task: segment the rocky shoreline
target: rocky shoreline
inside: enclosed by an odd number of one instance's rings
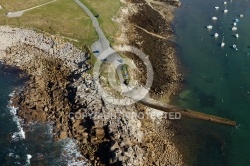
[[[173,11],[176,7],[180,6],[180,2],[177,0],[163,0],[159,1],[155,0],[127,0],[125,3],[127,7],[123,7],[120,12],[118,17],[114,19],[121,24],[121,31],[117,37],[117,41],[116,44],[127,44],[138,48],[142,50],[149,58],[154,70],[154,79],[153,84],[151,90],[151,96],[154,98],[169,102],[169,97],[179,91],[183,82],[183,75],[181,71],[181,65],[177,58],[177,53],[175,44],[170,40],[173,36],[173,31],[171,25],[173,17]],[[132,58],[136,63],[139,70],[138,79],[145,83],[145,67],[137,57],[128,54],[127,56]]]
[[[64,139],[68,137],[77,140],[82,154],[87,157],[93,165],[97,165],[122,162],[125,163],[142,163],[141,157],[132,157],[142,154],[136,144],[141,140],[140,135],[140,127],[134,127],[139,125],[140,121],[136,119],[128,119],[122,116],[117,116],[117,120],[110,117],[104,119],[97,116],[92,117],[92,113],[100,115],[107,113],[117,115],[130,110],[126,108],[121,108],[103,103],[103,102],[94,81],[91,76],[84,72],[89,66],[87,59],[89,58],[88,54],[83,53],[72,45],[45,35],[37,34],[33,31],[29,30],[5,27],[0,27],[0,38],[10,41],[3,55],[1,53],[1,61],[10,66],[17,67],[29,75],[30,79],[21,92],[17,93],[13,99],[13,105],[19,108],[18,115],[25,119],[27,123],[30,121],[50,121],[54,123],[54,127],[55,139]],[[77,113],[86,115],[77,119]],[[124,147],[127,152],[119,159],[120,153],[125,152]]]
[[[160,113],[155,110],[150,109],[140,105],[125,106],[118,106],[105,103],[97,86],[91,75],[85,73],[92,67],[88,61],[90,56],[87,52],[83,52],[61,38],[57,36],[51,36],[47,34],[41,34],[31,30],[1,26],[0,29],[0,61],[9,66],[21,69],[29,78],[22,91],[17,91],[15,96],[12,99],[14,106],[18,107],[18,115],[22,117],[28,123],[32,121],[42,122],[46,121],[53,122],[54,130],[54,138],[57,140],[69,138],[75,139],[81,152],[85,158],[79,158],[78,160],[88,160],[89,164],[94,165],[183,165],[183,161],[182,156],[172,140],[175,131],[172,127],[171,122],[167,120],[162,121],[149,119],[141,119],[136,116],[140,113]],[[122,44],[131,44],[141,48],[147,55],[159,55],[149,60],[156,62],[154,72],[161,72],[167,75],[156,75],[153,90],[155,96],[160,96],[168,92],[166,96],[168,96],[176,91],[182,78],[177,71],[174,47],[168,41],[172,32],[165,21],[161,24],[162,19],[159,15],[150,9],[148,3],[139,3],[135,1],[128,2],[126,7],[132,7],[127,11],[134,10],[128,15],[123,15],[123,20],[132,22],[133,29],[123,27],[124,32],[120,35],[129,37],[123,38]],[[144,21],[155,17],[159,18],[159,25],[163,27],[155,31],[150,27],[145,27],[135,18],[144,16]],[[149,15],[141,15],[146,10],[150,10]],[[159,58],[165,59],[166,64],[162,63]],[[153,30],[155,35],[149,34]],[[138,5],[143,8],[139,10]],[[120,10],[128,10],[124,8]],[[130,116],[134,113],[135,116]]]
[[[171,40],[174,34],[171,25],[174,17],[173,13],[175,8],[180,6],[181,4],[179,0],[123,0],[122,2],[124,6],[120,10],[119,15],[113,19],[120,24],[121,31],[116,37],[117,39],[115,44],[119,45],[124,44],[130,45],[138,48],[148,55],[154,69],[154,80],[150,94],[151,97],[165,102],[170,102],[170,97],[179,91],[183,82],[183,75],[181,71],[182,67],[177,58],[177,54],[176,45]],[[188,157],[184,154],[188,152],[182,148],[185,146],[181,139],[176,139],[175,134],[182,130],[178,122],[174,123],[165,119],[157,123],[154,121],[143,121],[142,126],[144,132],[145,130],[144,139],[144,144],[147,148],[147,150],[152,152],[145,153],[148,159],[148,166],[153,163],[149,161],[154,161],[154,164],[159,165],[184,165],[185,161]],[[145,67],[139,59],[132,55],[128,54],[126,55],[135,61],[138,70],[136,78],[144,83],[145,83]],[[143,112],[156,113],[160,113],[156,110],[150,109],[144,106],[136,104],[140,108],[136,108]],[[151,134],[147,133],[151,130]]]
[[[127,107],[111,105],[103,100],[93,78],[85,72],[91,67],[87,60],[90,58],[88,54],[82,52],[69,43],[65,42],[58,37],[40,34],[30,30],[0,26],[1,50],[0,59],[4,64],[21,69],[30,78],[21,91],[17,91],[12,100],[13,105],[18,108],[18,114],[28,123],[32,121],[42,122],[46,121],[53,122],[54,130],[54,138],[57,140],[64,139],[68,137],[76,140],[83,156],[87,158],[90,164],[95,165],[145,165],[145,162],[154,164],[154,160],[150,158],[153,145],[151,145],[151,151],[144,143],[145,140],[144,135],[147,130],[142,128],[142,121],[136,116],[124,116],[124,113],[138,113],[139,109],[134,106]]]

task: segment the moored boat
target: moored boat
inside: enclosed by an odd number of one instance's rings
[[[224,39],[224,35],[221,43],[221,47],[224,47],[225,46]]]
[[[217,17],[214,16],[210,19],[214,20],[217,20]]]
[[[235,31],[237,30],[237,27],[233,27],[232,30]]]
[[[208,29],[212,29],[214,27],[212,25],[208,25],[207,27]]]

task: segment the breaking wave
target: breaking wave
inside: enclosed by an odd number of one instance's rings
[[[87,160],[87,159],[82,156],[77,146],[76,141],[75,141],[71,139],[67,139],[63,141],[63,147],[61,153],[61,160],[64,160],[66,162],[67,166],[88,166],[90,165]]]
[[[25,139],[25,133],[22,127],[23,121],[22,119],[18,117],[17,113],[17,109],[19,109],[13,106],[12,107],[12,102],[10,99],[8,107],[12,116],[13,116],[13,121],[16,123],[18,131],[16,132],[12,135],[12,139],[13,141],[17,141],[21,139]],[[13,92],[8,96],[12,97],[13,96],[15,92]]]

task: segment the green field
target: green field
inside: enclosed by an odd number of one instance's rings
[[[33,28],[38,30],[47,32],[51,34],[56,34],[61,35],[65,37],[75,39],[80,41],[75,45],[80,47],[85,44],[90,45],[99,38],[97,35],[90,19],[78,5],[72,0],[58,0],[50,4],[25,12],[24,15],[18,18],[9,18],[5,16],[5,13],[9,11],[17,11],[36,6],[44,3],[50,0],[22,0],[18,1],[14,0],[2,0],[0,3],[4,9],[0,10],[0,25],[9,25],[14,27],[18,27]],[[117,26],[110,18],[115,15],[120,6],[119,0],[107,0],[104,2],[100,0],[90,1],[92,0],[82,0],[83,3],[89,7],[94,14],[98,13],[101,16],[98,19],[102,28],[106,34],[110,41],[117,30]]]
[[[10,11],[15,11],[22,10],[33,7],[39,5],[43,4],[44,3],[52,1],[50,0],[17,0],[19,1],[15,0],[1,0],[0,2],[2,6]]]
[[[116,14],[120,7],[120,5],[121,5],[119,0],[104,0],[106,1],[100,0],[79,0],[84,4],[91,10],[94,15],[98,14],[99,16],[98,20],[102,29],[110,41],[113,42],[114,36],[118,29],[118,25],[117,23],[112,21],[111,18]]]

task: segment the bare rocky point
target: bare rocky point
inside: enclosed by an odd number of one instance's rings
[[[25,119],[27,123],[31,121],[35,121],[39,122],[48,121],[53,122],[54,128],[54,138],[57,140],[64,139],[68,137],[76,140],[82,153],[92,165],[152,165],[157,162],[156,157],[162,156],[161,152],[154,148],[154,141],[160,143],[158,139],[166,141],[162,143],[167,157],[161,162],[166,163],[171,163],[171,165],[180,165],[182,162],[181,156],[170,140],[171,133],[166,132],[168,136],[164,138],[154,135],[154,122],[150,120],[145,121],[140,119],[136,116],[124,116],[124,113],[138,112],[136,106],[117,106],[105,103],[95,82],[91,76],[85,72],[92,67],[87,61],[90,57],[88,53],[84,53],[69,43],[65,42],[59,37],[36,33],[36,31],[17,28],[12,28],[5,26],[0,26],[0,56],[1,62],[9,66],[18,68],[24,71],[29,78],[22,90],[16,92],[12,100],[14,106],[18,107],[18,115]]]
[[[64,42],[60,37],[40,34],[30,30],[14,28],[4,26],[0,28],[0,60],[6,64],[13,67],[17,67],[25,72],[30,78],[21,91],[17,92],[13,100],[14,105],[19,108],[18,114],[27,121],[51,121],[54,125],[54,136],[56,140],[64,139],[68,137],[77,140],[79,149],[92,165],[182,165],[183,161],[182,156],[176,147],[172,139],[174,132],[169,121],[159,122],[148,119],[140,119],[136,116],[124,116],[124,113],[150,113],[155,111],[140,105],[127,106],[127,107],[112,105],[103,101],[100,92],[91,76],[85,72],[92,67],[88,62],[89,54],[82,52],[69,43]],[[122,8],[123,16],[115,19],[127,26],[122,28],[123,32],[120,37],[123,43],[132,44],[143,50],[146,54],[150,55],[154,54],[165,57],[166,53],[156,52],[148,52],[147,48],[151,48],[158,47],[152,50],[166,50],[170,46],[163,43],[164,38],[158,38],[161,36],[168,38],[167,34],[171,34],[171,28],[167,27],[166,30],[170,32],[163,35],[165,31],[154,32],[153,40],[159,43],[146,47],[151,39],[149,32],[153,30],[140,24],[136,18],[153,2],[141,3],[133,2],[125,4],[129,6]],[[179,78],[174,78],[177,74],[175,66],[169,66],[171,72],[166,73],[172,73],[169,86],[166,87],[172,87],[171,82],[178,81]],[[172,51],[167,57],[170,65],[176,64],[175,60],[172,60],[174,55]],[[155,92],[159,93],[166,89],[160,85],[154,85]],[[173,87],[169,94],[177,90]],[[155,17],[158,14],[151,10]],[[136,34],[134,37],[129,34]],[[161,25],[164,30],[165,25]],[[147,15],[142,18],[150,17]],[[127,12],[128,16],[123,14]],[[135,25],[127,24],[129,22]],[[146,37],[144,45],[144,37]]]

